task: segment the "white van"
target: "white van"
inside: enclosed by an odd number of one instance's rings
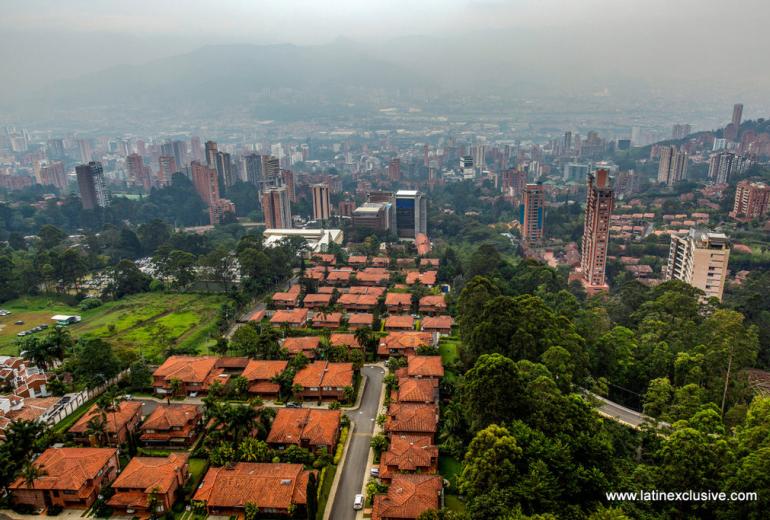
[[[359,510],[363,509],[364,503],[364,495],[360,494],[356,494],[354,500],[353,509],[355,510]]]

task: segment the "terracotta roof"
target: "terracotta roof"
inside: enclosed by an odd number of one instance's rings
[[[385,321],[385,328],[388,329],[392,328],[403,329],[414,329],[414,318],[408,315],[390,315]]]
[[[376,273],[363,271],[356,274],[356,280],[359,282],[365,282],[380,283],[388,280],[390,276],[389,273]]]
[[[338,312],[333,312],[329,313],[316,313],[313,318],[313,324],[340,324],[342,320],[342,313]]]
[[[446,303],[443,295],[427,295],[420,298],[419,303],[420,308],[425,307],[429,307],[446,308]]]
[[[349,348],[361,348],[361,346],[355,338],[355,334],[351,333],[335,333],[330,335],[330,345],[340,345],[345,346]]]
[[[297,408],[280,408],[274,418],[270,432],[267,438],[267,443],[284,444],[300,444],[304,443],[314,446],[334,446],[340,425],[341,414],[339,410]]]
[[[416,379],[408,378],[400,378],[398,382],[397,401],[403,403],[407,402],[428,403],[435,402],[438,396],[438,389],[435,381],[430,379]]]
[[[112,448],[64,448],[49,448],[34,461],[34,465],[45,469],[47,475],[37,478],[33,484],[35,489],[79,490],[91,480],[97,478],[99,472],[108,462],[111,458],[116,456],[117,450]],[[28,489],[29,487],[22,478],[18,478],[10,487],[14,489]]]
[[[271,323],[276,324],[286,323],[289,324],[302,324],[307,320],[308,310],[303,308],[298,309],[288,310],[277,310],[270,320]]]
[[[390,292],[386,295],[385,302],[385,306],[411,306],[412,300],[411,294],[407,293],[398,293]]]
[[[4,396],[16,401],[21,401],[22,408],[18,409],[12,409],[4,415],[11,421],[19,420],[32,421],[39,419],[44,414],[61,401],[61,397],[32,398],[28,397],[21,398],[17,396]]]
[[[165,494],[169,492],[178,478],[179,473],[188,460],[189,454],[185,452],[174,452],[165,457],[133,457],[112,484],[111,487],[115,489],[123,489],[127,488],[141,491],[145,493],[152,493],[155,488],[159,494]]]
[[[328,253],[318,253],[313,255],[313,259],[319,262],[333,264],[336,262],[336,258],[334,254]]]
[[[327,282],[340,281],[349,281],[351,277],[351,271],[347,270],[333,270],[328,273],[326,280]]]
[[[336,289],[335,287],[331,286],[323,286],[318,288],[318,293],[321,294],[333,294]]]
[[[439,329],[443,330],[450,329],[454,324],[454,319],[450,316],[444,315],[439,316],[428,316],[424,317],[421,321],[421,326],[423,330],[430,329]]]
[[[274,302],[289,303],[293,303],[297,302],[299,296],[299,292],[276,292],[271,296],[271,300]]]
[[[137,401],[121,401],[115,411],[107,411],[105,429],[107,433],[114,433],[118,430],[123,428],[136,416],[141,413],[142,403]],[[101,413],[95,403],[68,431],[72,433],[85,433],[88,429],[88,422],[95,417],[99,417]]]
[[[199,406],[190,404],[165,404],[159,403],[150,415],[146,419],[140,427],[141,431],[148,430],[167,431],[176,428],[182,428],[191,421],[194,421],[202,415],[202,411]]]
[[[368,258],[364,255],[350,255],[348,259],[348,263],[353,264],[366,264]]]
[[[339,388],[353,385],[353,367],[352,363],[330,363],[327,361],[315,361],[297,372],[294,378],[293,384],[298,384],[305,388],[314,387],[332,387]]]
[[[422,258],[420,261],[420,266],[423,267],[425,266],[438,267],[440,262],[438,258]]]
[[[382,296],[385,292],[385,288],[381,287],[357,286],[351,286],[349,290],[349,294],[363,294],[374,295],[378,297]]]
[[[350,325],[361,325],[372,326],[374,318],[373,314],[369,313],[351,313],[347,315],[348,323]]]
[[[303,301],[304,305],[313,304],[327,305],[331,302],[332,294],[325,294],[317,293],[315,294],[307,294]]]
[[[249,315],[248,320],[249,321],[260,321],[265,318],[266,312],[263,308],[262,310],[258,310]]]
[[[373,257],[371,261],[373,263],[371,264],[382,265],[389,265],[390,261],[389,257],[378,256],[377,257]]]
[[[433,345],[433,334],[428,332],[408,331],[395,331],[380,339],[378,352],[385,353],[391,349],[416,349],[422,346],[429,346]]]
[[[439,378],[444,376],[444,368],[442,364],[440,356],[408,356],[407,374],[411,377],[437,377]]]
[[[406,472],[412,472],[419,469],[423,470],[432,467],[438,457],[438,447],[434,445],[430,436],[401,435],[391,435],[390,444],[388,450],[382,454],[380,466],[382,475],[387,466],[395,466],[399,471]]]
[[[240,462],[231,467],[209,468],[192,500],[206,502],[209,507],[218,508],[244,508],[246,503],[252,502],[261,509],[287,509],[293,504],[305,504],[307,481],[310,471],[305,471],[301,464],[248,463]]]
[[[152,374],[156,377],[162,377],[167,381],[174,379],[178,379],[183,382],[188,383],[203,383],[209,375],[211,371],[215,368],[218,358],[214,356],[171,356]]]
[[[285,360],[259,360],[251,359],[241,375],[249,381],[264,380],[269,380],[278,375],[285,370],[289,362]]]
[[[337,302],[339,304],[343,306],[350,305],[355,305],[368,306],[372,307],[377,305],[378,298],[376,295],[362,294],[353,294],[349,293],[341,295]]]
[[[316,349],[319,345],[321,339],[317,336],[306,336],[304,337],[287,337],[283,342],[282,347],[286,349],[291,354],[295,354]]]
[[[418,281],[423,285],[435,285],[437,278],[437,271],[428,271],[421,273],[418,271],[408,271],[406,277],[406,284],[410,285],[414,284]]]
[[[423,512],[427,510],[440,508],[439,499],[443,485],[441,477],[433,475],[417,474],[395,474],[386,494],[375,496],[372,513],[372,520],[380,520],[384,518],[415,519]]]
[[[438,417],[438,407],[434,404],[398,403],[391,403],[388,412],[388,417],[385,426],[385,430],[389,432],[427,433],[433,434],[437,431]]]

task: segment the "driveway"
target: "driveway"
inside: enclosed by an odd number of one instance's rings
[[[368,381],[358,409],[345,412],[350,419],[355,422],[356,427],[348,448],[348,452],[340,471],[342,471],[330,517],[335,520],[355,520],[357,512],[352,508],[355,495],[360,492],[365,476],[370,446],[370,441],[378,412],[379,401],[384,375],[384,369],[377,366],[364,366],[361,371],[367,376]]]

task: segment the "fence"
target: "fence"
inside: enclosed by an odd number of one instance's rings
[[[67,417],[84,404],[90,400],[104,393],[108,388],[117,383],[129,374],[130,369],[126,369],[114,377],[99,386],[76,393],[66,394],[69,399],[65,404],[61,405],[61,401],[53,413],[48,414],[44,422],[50,427],[55,425]]]

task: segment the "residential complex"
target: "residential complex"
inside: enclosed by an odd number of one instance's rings
[[[668,262],[665,273],[665,279],[669,280],[674,279],[680,280],[702,290],[707,298],[714,297],[721,301],[728,272],[728,264],[730,253],[730,245],[727,236],[722,233],[714,233],[692,228],[686,236],[672,235]]]

